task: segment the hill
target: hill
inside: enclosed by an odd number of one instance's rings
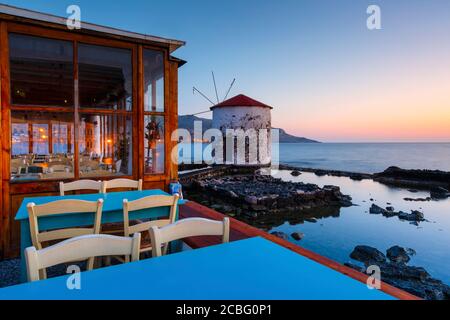
[[[212,124],[212,120],[210,119],[201,118],[196,116],[190,115],[181,115],[178,119],[179,124],[179,128],[186,129],[190,132],[191,136],[193,136],[194,128],[194,121],[202,121],[202,126],[203,132],[211,128]],[[284,129],[280,129],[279,133],[280,143],[320,143],[320,142],[303,137],[299,137],[292,135],[288,134]]]

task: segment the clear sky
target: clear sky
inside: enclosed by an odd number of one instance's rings
[[[170,37],[187,41],[187,46],[176,51],[175,55],[189,62],[180,69],[179,98],[180,115],[208,110],[209,104],[198,95],[192,94],[192,87],[196,86],[211,98],[215,97],[210,70],[215,71],[220,97],[223,97],[232,79],[236,78],[236,84],[230,95],[243,93],[274,106],[272,116],[274,126],[282,127],[290,133],[324,141],[450,141],[450,1],[446,0],[254,0],[172,0],[168,1],[130,0],[111,1],[99,0],[37,0],[27,1],[1,1],[8,4],[63,16],[69,4],[78,4],[82,11],[82,20],[148,34]],[[380,5],[382,29],[371,31],[366,28],[367,8],[371,4]]]

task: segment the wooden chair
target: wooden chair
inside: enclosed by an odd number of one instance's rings
[[[151,244],[154,246],[152,251],[153,257],[160,257],[163,253],[161,249],[163,246],[167,246],[168,243],[172,241],[194,236],[215,235],[221,235],[223,243],[229,242],[229,235],[230,225],[229,218],[226,218],[222,221],[218,221],[201,218],[190,218],[186,219],[180,220],[175,223],[160,228],[156,226],[152,226],[150,229]]]
[[[103,184],[103,193],[106,193],[108,189],[117,189],[122,188],[131,189],[135,189],[139,191],[142,191],[142,183],[143,185],[142,179],[137,180],[125,179],[112,179],[114,180],[104,181]]]
[[[30,247],[25,250],[25,256],[27,267],[28,282],[36,281],[40,280],[40,271],[52,266],[73,261],[80,261],[92,257],[118,255],[122,255],[131,256],[131,261],[139,261],[140,234],[136,233],[132,237],[120,237],[108,235],[85,235],[69,239],[47,248],[38,250],[34,247]]]
[[[41,205],[36,205],[33,203],[28,203],[27,207],[29,218],[30,230],[33,247],[40,251],[43,247],[43,243],[51,241],[62,240],[74,237],[85,235],[99,234],[101,230],[101,220],[103,204],[103,199],[99,199],[95,202],[93,202],[71,199],[73,200],[64,200],[56,201]],[[62,229],[40,232],[38,224],[38,218],[53,216],[67,213],[95,213],[95,216],[93,226],[89,228],[72,228]],[[87,267],[88,271],[93,269],[94,259],[90,258],[88,261]],[[46,278],[45,271],[44,269],[41,273],[41,278]]]
[[[60,196],[64,196],[67,191],[89,190],[94,190],[99,192],[97,193],[101,193],[103,189],[102,185],[103,185],[101,181],[87,180],[79,180],[72,182],[68,183],[60,182],[59,186],[60,190]]]
[[[151,227],[162,227],[175,222],[176,218],[178,198],[179,199],[178,195],[171,196],[159,195],[145,197],[131,202],[125,199],[123,201],[124,236],[129,236],[137,232],[148,233]],[[136,224],[130,226],[129,212],[154,208],[157,207],[170,207],[169,218],[143,222],[138,220]],[[143,238],[140,249],[140,253],[151,251],[152,249],[152,245],[149,237]]]

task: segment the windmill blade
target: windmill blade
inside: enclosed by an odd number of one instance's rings
[[[234,77],[233,81],[232,81],[230,86],[223,100],[224,101],[226,100],[236,80]]]
[[[213,84],[214,84],[215,91],[217,102],[218,105],[220,102],[219,100],[217,88],[215,78],[214,72],[212,71]]]
[[[208,101],[209,101],[214,107],[215,103],[211,101],[208,97],[195,87],[193,87],[193,94],[195,94],[195,90],[197,92],[204,98]]]

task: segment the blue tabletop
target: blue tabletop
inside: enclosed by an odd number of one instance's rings
[[[53,201],[62,200],[73,199],[91,201],[96,201],[101,198],[104,199],[103,212],[117,211],[121,211],[123,207],[123,199],[127,199],[131,201],[144,197],[154,195],[168,195],[168,193],[158,189],[151,189],[153,190],[134,191],[103,193],[57,196],[52,196],[36,197],[24,198],[14,220],[23,220],[28,218],[27,204],[31,202],[35,203],[37,205],[48,203]],[[185,200],[179,200],[179,204],[183,204]]]
[[[380,291],[368,289],[366,285],[265,239],[261,238],[250,239],[194,250],[144,260],[81,273],[81,290],[68,290],[66,284],[67,280],[66,276],[0,289],[0,299],[136,299],[191,300],[200,299],[204,300],[259,299],[273,300],[284,299],[291,300],[304,299],[308,300],[317,299],[331,300],[336,299],[347,299],[390,300],[394,298]]]

